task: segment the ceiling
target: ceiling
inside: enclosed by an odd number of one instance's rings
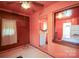
[[[36,1],[36,2],[44,5],[44,7],[46,7],[57,2],[58,1]]]
[[[57,2],[53,1],[30,1],[31,5],[31,8],[27,9],[23,9],[21,6],[22,1],[0,1],[0,10],[6,11],[9,12],[18,14],[23,15],[29,16],[30,15],[40,10],[41,10],[46,7]]]

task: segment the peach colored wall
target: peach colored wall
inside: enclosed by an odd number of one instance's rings
[[[79,57],[79,50],[78,52],[79,49],[74,48],[62,45],[52,42],[52,41],[54,37],[54,12],[55,12],[60,9],[73,5],[79,3],[79,2],[73,2],[69,1],[71,2],[58,2],[49,6],[50,7],[45,8],[41,11],[38,12],[34,14],[30,17],[30,43],[36,47],[40,48],[39,45],[39,32],[40,34],[39,22],[40,18],[46,15],[48,19],[47,18],[48,26],[48,37],[47,35],[48,44],[46,48],[49,50],[46,51],[45,49],[46,52],[55,57]]]

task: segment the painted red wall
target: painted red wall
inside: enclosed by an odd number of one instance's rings
[[[57,17],[56,19],[57,14],[57,12],[55,17],[56,21],[56,25],[55,23],[56,27],[56,32],[57,36],[55,37],[59,40],[63,39],[62,38],[63,32],[63,23],[71,22],[71,24],[79,24],[77,21],[78,21],[78,15],[79,17],[78,11],[79,13],[79,7],[77,8],[71,9],[72,11],[72,15],[70,17],[58,19]]]
[[[34,46],[42,50],[43,51],[44,51],[55,57],[79,57],[79,49],[74,48],[67,46],[62,45],[52,42],[52,41],[54,38],[54,12],[56,12],[56,11],[61,9],[64,8],[68,7],[75,4],[79,3],[79,2],[73,2],[69,1],[71,2],[58,2],[49,6],[49,7],[43,9],[45,10],[41,11],[40,11],[34,14],[30,17],[30,43]],[[40,18],[45,16],[46,15],[48,19],[47,18],[48,26],[48,34],[47,38],[48,44],[46,48],[44,49],[40,47],[39,46],[39,37],[40,33],[39,35],[40,31],[40,25],[39,27]]]
[[[16,20],[16,23],[17,25],[16,26],[17,27],[16,29],[17,29],[17,40],[19,41],[16,44],[8,45],[7,46],[1,46],[1,44],[0,44],[0,51],[7,50],[7,49],[13,48],[17,46],[26,45],[26,44],[29,44],[29,17],[25,17],[20,15],[17,15],[17,14],[12,14],[12,13],[4,12],[4,11],[0,11],[0,20],[2,20],[2,18],[6,18],[6,19],[13,19],[13,20]],[[1,41],[2,39],[1,39],[1,33],[0,33],[0,43],[1,43]],[[1,25],[0,25],[0,28],[1,28]],[[2,23],[1,21],[0,24]],[[0,32],[1,32],[1,31]]]

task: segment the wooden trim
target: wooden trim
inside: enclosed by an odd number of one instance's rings
[[[22,13],[10,10],[6,9],[0,8],[0,11],[10,12],[9,13],[18,15],[23,16],[29,17],[29,15],[22,14]]]
[[[5,53],[9,51],[10,50],[14,50],[15,49],[24,47],[26,45],[20,45],[22,46],[17,46],[13,48],[8,49],[6,50],[0,51],[0,55],[2,53]]]
[[[2,34],[2,28],[1,30],[2,26],[2,19],[0,15],[0,48],[1,46],[1,41],[2,37],[1,32]]]
[[[66,10],[72,9],[78,7],[79,7],[79,3],[73,5],[71,5],[60,9],[55,11],[55,14]]]
[[[74,44],[70,42],[63,41],[57,42],[59,41],[55,41],[53,42],[61,45],[63,45],[68,46],[74,48],[79,49],[79,44]]]

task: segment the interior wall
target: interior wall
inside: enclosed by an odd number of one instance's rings
[[[30,17],[30,43],[34,46],[38,48],[42,48],[40,49],[46,52],[55,57],[79,57],[79,49],[74,48],[67,46],[66,46],[59,44],[53,42],[54,36],[54,14],[56,11],[61,9],[64,8],[68,7],[75,4],[79,3],[79,2],[75,2],[69,1],[71,2],[58,2],[49,6],[49,7],[43,9],[45,10],[41,11],[40,11],[34,14]],[[46,48],[47,48],[47,50],[40,47],[39,46],[39,42],[40,28],[40,22],[39,24],[41,17],[45,17],[43,16],[47,16],[48,28],[48,34],[47,38],[48,44]]]
[[[18,42],[16,44],[11,44],[11,45],[1,46],[1,43],[0,43],[0,51],[6,50],[12,48],[16,47],[16,46],[26,45],[26,44],[29,44],[29,17],[21,16],[22,15],[12,14],[12,13],[4,12],[4,11],[0,11],[0,20],[2,20],[2,18],[8,19],[9,21],[10,19],[16,20],[16,27],[17,27],[16,29],[17,29],[17,40]],[[2,25],[1,24],[2,24],[2,21],[0,21],[0,27],[2,29]],[[1,33],[0,33],[0,42],[1,42],[2,38],[1,38]],[[0,32],[1,32],[1,31]]]
[[[63,31],[63,23],[70,22],[71,22],[72,26],[73,25],[79,24],[77,21],[79,20],[77,20],[79,15],[78,16],[78,12],[79,8],[75,8],[70,10],[73,10],[72,14],[73,15],[67,18],[58,19],[57,20],[55,16],[56,22],[55,21],[56,25],[55,23],[56,27],[55,26],[56,30],[57,33],[56,34],[58,35],[55,37],[59,39],[57,40],[61,40],[62,38],[63,33],[62,35]]]

